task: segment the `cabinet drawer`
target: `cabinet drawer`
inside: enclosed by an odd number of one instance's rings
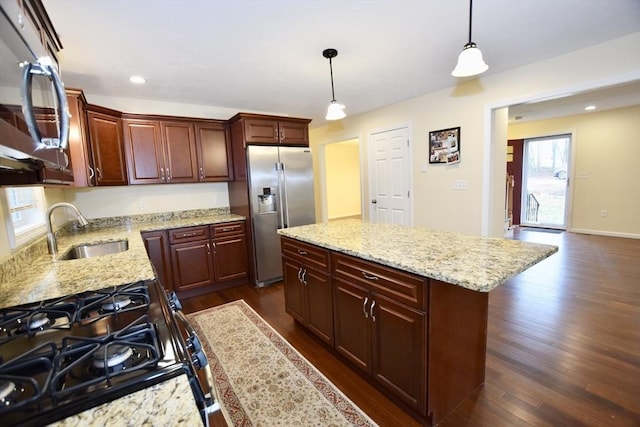
[[[245,234],[245,227],[244,222],[232,222],[228,223],[224,223],[216,224],[210,226],[211,238],[217,238],[230,236],[243,235]]]
[[[328,272],[329,270],[329,250],[295,240],[282,237],[281,240],[282,251],[283,255],[288,256],[303,263],[308,266],[313,267]]]
[[[209,239],[210,235],[208,226],[197,226],[195,227],[189,227],[174,229],[169,229],[169,240],[170,244],[181,243],[202,240]]]
[[[426,309],[425,299],[427,279],[419,276],[404,272],[361,259],[338,253],[332,252],[332,268],[335,276],[344,278],[354,283],[365,287],[373,291],[422,310]]]

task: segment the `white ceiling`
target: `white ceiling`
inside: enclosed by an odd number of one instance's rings
[[[456,79],[450,75],[462,46],[468,41],[468,0],[228,0],[43,0],[44,4],[61,38],[64,47],[61,66],[66,86],[82,88],[87,94],[156,100],[224,107],[237,111],[252,111],[312,118],[312,126],[322,125],[331,94],[328,60],[321,55],[324,48],[335,48],[340,53],[333,60],[336,99],[346,105],[347,115],[355,115],[456,84]],[[473,14],[473,37],[490,67],[486,75],[493,74],[640,31],[640,0],[475,0]],[[148,82],[136,87],[127,81],[132,74],[144,75]]]

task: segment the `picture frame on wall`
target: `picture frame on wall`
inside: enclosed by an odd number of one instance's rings
[[[458,163],[460,160],[460,127],[456,127],[434,131],[429,131],[429,163],[434,164],[447,164]]]

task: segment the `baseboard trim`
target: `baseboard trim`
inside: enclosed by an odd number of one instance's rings
[[[584,234],[598,235],[614,237],[618,237],[636,239],[640,239],[640,234],[629,233],[617,232],[600,230],[582,229],[576,228],[572,228],[566,231],[575,233]]]

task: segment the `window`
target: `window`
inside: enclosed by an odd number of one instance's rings
[[[3,204],[7,207],[4,213],[6,220],[7,230],[10,246],[13,249],[31,241],[45,233],[45,220],[46,210],[44,200],[44,192],[42,187],[19,187],[15,188],[6,188],[3,195],[4,197]]]

